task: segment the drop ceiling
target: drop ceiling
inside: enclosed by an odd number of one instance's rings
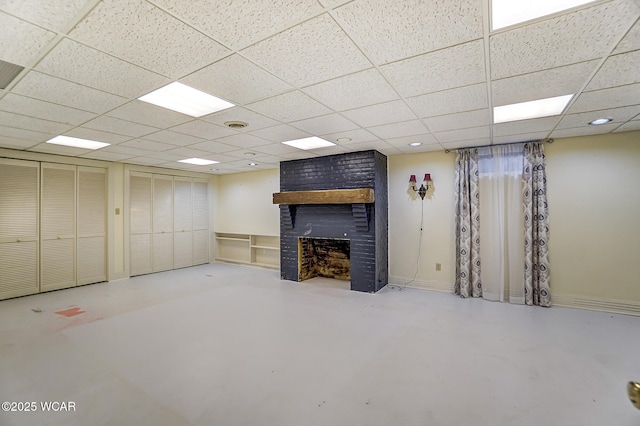
[[[640,2],[636,0],[594,1],[582,6],[494,31],[490,29],[490,0],[350,0],[210,0],[188,1],[162,0],[74,0],[58,1],[26,0],[0,2],[0,60],[24,69],[0,91],[0,148],[6,148],[209,173],[223,174],[278,167],[280,161],[371,149],[390,155],[441,150],[480,145],[640,130]],[[175,80],[234,103],[235,107],[198,118],[150,105],[136,99]],[[492,107],[576,93],[562,115],[493,125]],[[58,134],[110,143],[107,147],[93,151],[44,143]],[[280,143],[317,135],[337,145],[306,152]],[[191,156],[220,162],[212,166],[198,166],[176,162]],[[240,130],[224,126],[227,121],[244,121],[250,125]],[[588,126],[589,121],[603,117],[613,118],[611,124]]]

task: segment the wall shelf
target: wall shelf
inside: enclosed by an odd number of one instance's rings
[[[226,233],[216,233],[215,236],[217,247],[215,261],[250,265],[255,266],[272,269],[279,269],[280,265],[280,245],[279,236]]]

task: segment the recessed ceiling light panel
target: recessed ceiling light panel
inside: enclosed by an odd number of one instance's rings
[[[324,147],[335,146],[336,144],[314,136],[315,137],[311,137],[283,142],[281,143],[297,148],[305,150],[315,149]]]
[[[420,146],[423,144],[420,142],[413,142],[408,144],[410,145],[408,146],[415,147]]]
[[[111,145],[108,143],[100,142],[96,141],[65,136],[60,135],[53,138],[45,142],[52,144],[60,145],[93,150],[105,147]]]
[[[178,162],[197,165],[209,165],[219,163],[216,161],[209,160],[197,158],[190,158],[188,159],[179,160]]]
[[[178,82],[174,82],[139,98],[139,100],[195,117],[200,117],[206,115],[235,106],[235,105],[211,95]]]
[[[564,110],[571,99],[575,95],[571,94],[555,97],[507,105],[499,106],[493,108],[494,116],[494,124],[506,122],[523,120],[550,116],[559,115]]]
[[[494,30],[558,12],[592,2],[594,0],[545,0],[525,1],[503,0],[491,0],[492,22],[492,29]]]

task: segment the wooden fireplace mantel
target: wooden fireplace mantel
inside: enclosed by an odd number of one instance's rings
[[[273,204],[286,204],[290,205],[311,204],[351,204],[372,203],[375,201],[374,190],[370,188],[358,188],[356,189],[322,190],[302,191],[292,191],[276,193],[273,194]]]

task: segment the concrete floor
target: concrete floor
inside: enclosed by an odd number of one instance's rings
[[[376,295],[346,291],[348,284],[320,278],[301,283],[280,280],[278,272],[221,264],[214,264],[4,301],[0,301],[0,401],[36,402],[37,412],[0,412],[0,425],[276,425],[281,426],[340,425],[640,425],[640,414],[626,398],[626,381],[640,379],[640,317],[562,308],[534,308],[459,298],[449,294],[412,289],[386,288]],[[41,402],[74,402],[75,411],[43,412]]]

